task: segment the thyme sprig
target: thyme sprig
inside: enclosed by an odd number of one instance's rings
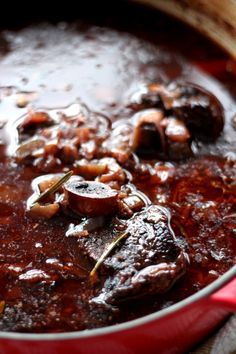
[[[90,273],[90,278],[94,278],[95,275],[98,269],[107,257],[112,251],[119,243],[120,241],[124,239],[128,236],[128,232],[124,232],[116,237],[108,246],[101,255],[93,268]]]
[[[31,205],[32,206],[35,204],[40,202],[41,201],[45,198],[54,193],[64,184],[69,180],[73,173],[73,171],[69,171],[56,182],[51,186],[43,192],[35,199]]]

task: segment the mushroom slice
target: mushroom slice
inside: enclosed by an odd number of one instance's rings
[[[174,142],[183,143],[184,143],[190,139],[190,135],[189,131],[185,125],[182,121],[174,118],[170,118],[166,120],[166,127],[165,134],[167,138]]]
[[[154,83],[144,83],[139,86],[137,91],[133,93],[130,99],[130,102],[129,107],[133,109],[134,110],[139,110],[147,108],[163,108],[163,104],[159,93],[163,90],[164,90],[164,86],[162,84]]]
[[[18,163],[23,162],[29,157],[32,157],[35,151],[36,151],[44,147],[45,145],[45,140],[41,138],[32,138],[34,139],[30,139],[20,144],[17,148],[15,152],[15,156],[16,160]]]
[[[53,203],[44,205],[38,204],[40,203],[35,203],[28,211],[27,209],[27,214],[33,217],[38,218],[44,218],[49,219],[53,217],[54,215],[58,213],[60,207],[58,203]]]
[[[85,159],[81,159],[81,160],[75,162],[74,166],[77,174],[78,174],[89,180],[101,175],[105,173],[107,169],[107,167],[106,163],[103,163],[102,160],[93,160],[89,161]]]
[[[118,193],[107,185],[103,183],[90,181],[73,181],[68,183],[64,186],[66,198],[69,208],[76,213],[80,215],[91,217],[98,216],[110,215],[115,213],[117,208],[117,199]]]
[[[24,118],[20,124],[18,126],[18,130],[21,132],[27,130],[34,130],[38,128],[47,126],[52,124],[54,122],[53,121],[49,115],[45,112],[41,111],[30,111]]]

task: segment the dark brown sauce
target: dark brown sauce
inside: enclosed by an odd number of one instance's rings
[[[0,301],[5,301],[4,311],[0,316],[0,329],[6,331],[41,332],[55,332],[79,330],[111,324],[104,314],[94,320],[86,299],[94,292],[94,286],[87,277],[93,265],[78,252],[76,238],[64,236],[70,224],[78,220],[65,216],[58,216],[49,220],[33,219],[25,213],[27,199],[32,194],[31,181],[42,173],[36,168],[16,164],[13,158],[8,156],[9,150],[8,144],[12,144],[13,132],[12,123],[27,112],[28,107],[44,110],[62,109],[78,102],[85,104],[89,109],[106,115],[113,121],[129,117],[133,112],[128,106],[131,93],[144,81],[163,82],[180,79],[201,85],[216,95],[223,105],[226,117],[224,131],[215,143],[197,143],[196,157],[178,162],[169,162],[168,169],[175,169],[173,177],[166,180],[166,169],[160,168],[158,184],[145,178],[145,173],[134,173],[132,182],[155,203],[167,206],[171,210],[176,235],[181,237],[179,241],[188,246],[190,261],[186,274],[164,295],[154,296],[150,299],[122,305],[120,315],[113,322],[121,322],[144,315],[168,306],[196,292],[219,277],[235,264],[236,256],[235,222],[231,215],[235,214],[235,175],[236,133],[231,120],[236,111],[235,75],[231,70],[233,63],[220,51],[197,34],[163,15],[127,5],[122,5],[110,15],[99,13],[96,19],[92,18],[75,22],[61,22],[57,24],[41,23],[24,26],[17,30],[1,30],[0,86],[0,121],[4,127],[0,130],[1,138],[0,153]],[[19,96],[23,92],[30,93],[28,106],[19,109]],[[147,168],[154,168],[157,161],[143,160]]]

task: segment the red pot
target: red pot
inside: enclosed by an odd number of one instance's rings
[[[202,339],[208,335],[215,328],[232,312],[236,311],[236,265],[230,271],[207,287],[194,295],[166,309],[138,319],[121,324],[99,329],[76,332],[53,334],[40,334],[0,333],[0,354],[63,354],[67,353],[80,354],[109,354],[156,353],[162,354],[184,353]]]

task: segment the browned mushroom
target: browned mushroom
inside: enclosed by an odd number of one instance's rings
[[[161,124],[162,119],[164,118],[162,110],[152,109],[148,109],[135,114],[132,119],[135,125],[132,144],[134,150],[141,154],[157,152],[161,154],[161,153],[165,153],[166,147],[165,142],[164,129]]]
[[[224,110],[218,99],[211,93],[200,86],[192,83],[177,82],[166,85],[156,83],[143,85],[131,98],[130,108],[137,110],[148,108],[158,108],[164,111],[166,116],[172,115],[181,120],[185,123],[194,139],[195,138],[202,140],[214,140],[219,136],[223,129],[224,125]]]
[[[127,162],[130,157],[132,153],[131,138],[133,134],[133,128],[132,124],[125,119],[121,119],[113,123],[111,132],[110,137],[103,142],[102,147],[104,152],[104,156],[110,156],[116,159],[119,163],[123,164]]]
[[[187,142],[190,138],[190,134],[187,128],[184,123],[180,120],[175,118],[168,118],[170,119],[166,119],[166,125],[165,134],[167,138],[174,142],[183,143]]]
[[[75,168],[75,172],[80,175],[89,180],[94,178],[103,174],[107,171],[107,167],[106,163],[103,163],[102,160],[93,160],[89,161],[85,159],[81,159],[81,160],[75,162],[74,166]]]
[[[132,94],[130,101],[129,107],[133,109],[134,110],[141,110],[147,108],[163,108],[163,103],[159,94],[163,89],[164,91],[164,86],[161,84],[156,83],[152,83],[150,84],[144,84],[140,85],[137,91]]]
[[[162,125],[166,127],[165,132],[166,140],[168,147],[168,157],[173,160],[177,160],[185,158],[192,156],[192,151],[190,143],[191,143],[191,136],[184,122],[178,119],[174,118],[170,118],[163,120],[164,124]]]
[[[64,175],[63,173],[56,173],[52,174],[49,174],[40,176],[35,178],[32,182],[32,188],[35,193],[39,194],[44,192],[49,189],[56,183],[61,180]]]
[[[97,178],[98,181],[104,183],[109,184],[112,182],[117,182],[117,185],[123,184],[126,178],[126,177],[125,173],[123,169],[117,162],[114,158],[110,158],[108,157],[100,160],[100,162],[106,166],[106,170]]]
[[[39,111],[30,111],[25,117],[22,122],[18,125],[18,130],[21,132],[27,130],[37,129],[38,127],[50,125],[54,122],[53,121],[49,115],[45,112]]]
[[[116,212],[117,206],[117,197],[118,193],[107,185],[103,183],[91,181],[73,181],[68,183],[64,186],[66,199],[69,207],[74,212],[84,216],[91,216],[89,217],[97,216],[110,215]]]
[[[168,95],[162,91],[161,95],[163,102],[166,108],[171,108],[174,115],[185,123],[192,136],[201,140],[214,140],[219,136],[223,129],[224,125],[224,111],[222,106],[218,99],[211,93],[200,86],[193,84],[186,83],[186,84],[176,83],[178,84],[170,84],[167,88]]]
[[[17,148],[15,152],[15,157],[18,163],[25,162],[27,158],[32,157],[33,153],[38,150],[44,147],[45,145],[45,140],[41,138],[37,138],[37,137],[28,140],[20,144]]]
[[[27,209],[27,214],[31,216],[31,217],[40,218],[44,218],[49,219],[58,213],[60,207],[58,203],[53,203],[42,205],[38,203],[35,203],[28,211]]]

